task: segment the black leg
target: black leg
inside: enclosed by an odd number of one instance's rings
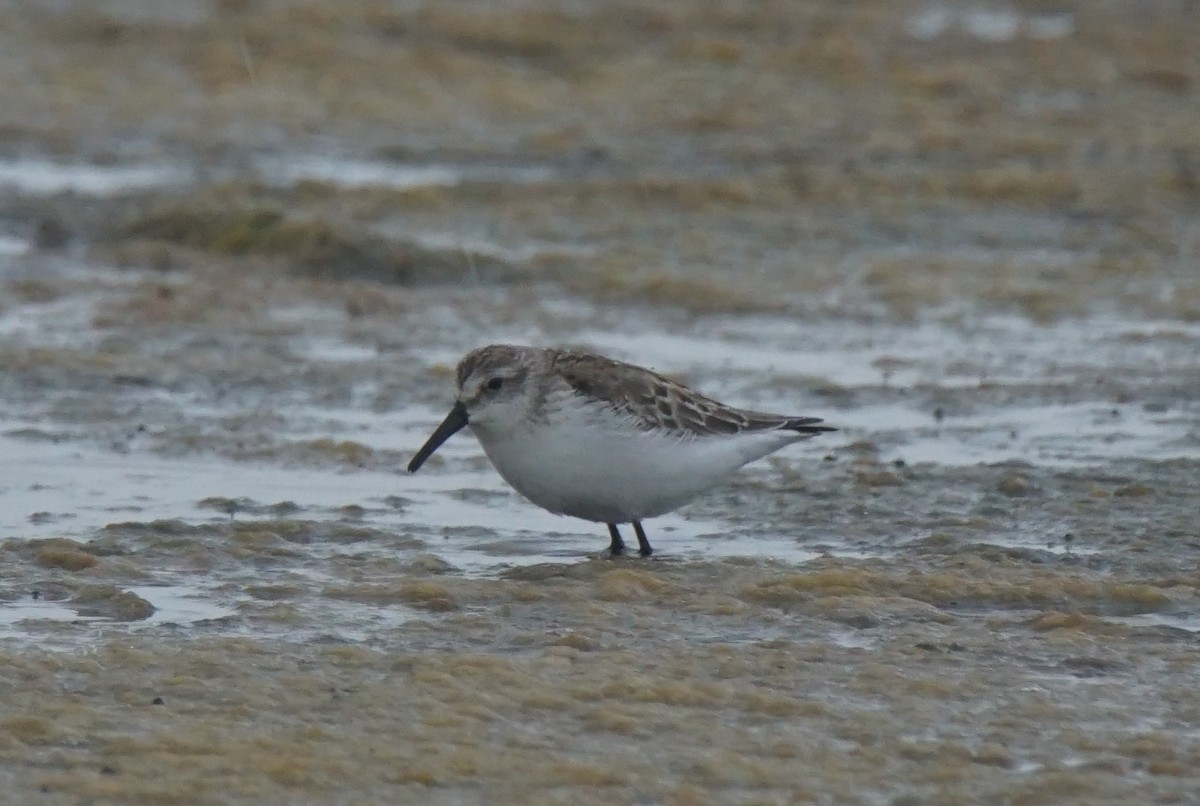
[[[639,545],[639,554],[644,557],[650,557],[653,553],[653,549],[650,545],[647,539],[644,531],[639,520],[632,521]]]
[[[620,556],[625,550],[625,545],[615,523],[607,523],[611,539],[609,551],[612,556]]]

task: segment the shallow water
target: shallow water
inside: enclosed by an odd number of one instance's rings
[[[290,518],[383,530],[414,538],[396,562],[431,553],[463,576],[494,575],[517,566],[583,561],[602,553],[604,530],[545,512],[519,499],[488,466],[469,434],[450,441],[423,472],[409,476],[401,467],[443,414],[420,403],[382,409],[374,403],[387,376],[370,371],[351,383],[348,403],[317,402],[312,387],[224,402],[186,391],[114,390],[121,401],[100,420],[61,419],[53,394],[12,404],[0,431],[0,444],[9,460],[0,479],[0,529],[11,536],[67,537],[84,543],[111,522],[168,520],[191,524],[270,522],[284,511]],[[818,413],[843,430],[793,447],[774,461],[802,475],[847,451],[847,457],[866,450],[885,485],[901,481],[890,469],[925,465],[928,472],[1010,463],[1046,471],[1108,467],[1124,461],[1175,461],[1200,459],[1200,411],[1193,400],[1162,396],[1117,401],[1084,385],[1118,371],[1130,378],[1200,361],[1200,330],[1191,326],[1100,317],[1037,329],[1011,317],[977,321],[968,332],[947,320],[910,325],[717,316],[692,319],[685,328],[655,330],[652,316],[616,334],[602,329],[575,328],[573,342],[676,374],[721,397],[750,407]],[[663,559],[688,562],[750,557],[800,564],[822,557],[894,557],[894,542],[864,543],[832,529],[791,539],[756,524],[752,507],[739,507],[720,517],[702,517],[693,508],[655,520],[651,533]],[[84,288],[51,302],[11,306],[0,314],[0,336],[13,348],[76,351],[110,337],[90,325],[98,306],[138,285],[136,274],[74,269],[69,275]],[[335,376],[407,360],[361,335],[347,339],[347,320],[333,308],[311,304],[263,311],[271,321],[285,324],[286,363],[322,367]],[[323,441],[335,462],[223,457],[221,423],[238,420],[238,440],[255,440],[254,424],[268,398],[270,439],[277,442]],[[200,620],[223,608],[221,574],[194,584],[187,598],[175,594],[178,579],[166,573],[167,588],[144,588],[158,620]],[[458,342],[408,357],[436,370],[485,337],[450,303],[425,304],[419,316],[458,334]],[[979,543],[1081,556],[1097,550],[1058,541],[1051,526],[1019,537],[1000,531],[978,536]],[[191,422],[215,442],[216,451],[176,453],[170,423]],[[554,330],[556,314],[572,322],[600,318],[603,310],[548,298],[542,316]],[[523,325],[517,330],[493,329],[488,337],[544,343],[554,338]],[[378,455],[369,468],[339,459],[339,444],[354,454]],[[443,375],[427,397],[448,400],[451,392]],[[752,467],[747,476],[754,485],[770,479],[770,471]],[[327,604],[327,616],[350,624],[350,616]],[[73,620],[73,610],[58,607],[57,618]],[[788,349],[802,339],[806,350]]]
[[[168,184],[181,184],[195,179],[192,173],[172,165],[127,164],[102,165],[75,163],[63,163],[37,158],[23,158],[18,160],[0,162],[0,187],[28,194],[43,195],[62,193],[78,193],[100,197],[109,196],[133,189],[158,188]]]

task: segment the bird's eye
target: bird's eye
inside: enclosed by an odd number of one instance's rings
[[[487,389],[494,391],[499,390],[503,384],[503,379],[499,377],[493,377],[486,384]]]

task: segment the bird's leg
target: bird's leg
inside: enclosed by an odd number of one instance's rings
[[[632,522],[639,544],[639,554],[643,557],[650,557],[653,553],[653,549],[650,545],[641,524],[637,519]]]
[[[609,550],[611,556],[620,556],[625,550],[625,544],[619,532],[616,524],[610,523],[607,524],[611,539]]]

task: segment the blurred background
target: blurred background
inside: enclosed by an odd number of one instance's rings
[[[1196,83],[1200,22],[1191,4],[1178,0],[1073,3],[799,2],[321,2],[317,1],[6,2],[0,50],[5,83],[0,89],[0,233],[41,246],[81,245],[97,260],[163,269],[201,263],[276,263],[287,271],[406,284],[551,281],[594,298],[659,302],[691,308],[853,312],[912,317],[927,309],[1015,312],[1041,322],[1103,309],[1194,320],[1200,317],[1197,204],[1200,197],[1200,111]]]

